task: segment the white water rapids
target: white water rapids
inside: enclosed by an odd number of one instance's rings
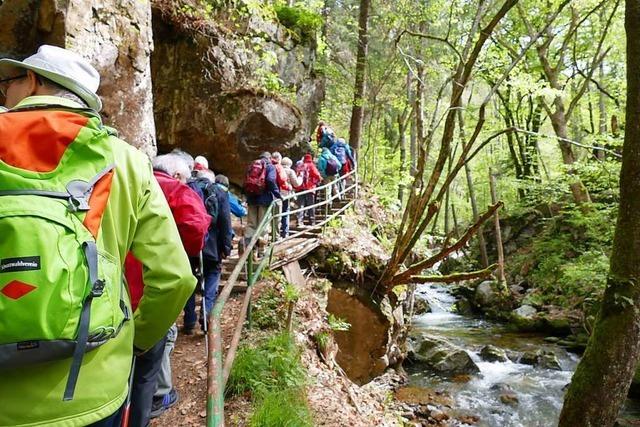
[[[578,356],[568,352],[561,347],[545,342],[542,336],[509,332],[499,324],[468,316],[456,314],[453,309],[456,300],[446,286],[428,284],[419,286],[417,298],[425,298],[430,305],[432,312],[414,317],[412,335],[421,333],[443,338],[467,351],[479,368],[481,373],[473,375],[468,382],[456,382],[433,375],[418,366],[407,366],[413,385],[449,392],[456,401],[456,409],[460,414],[475,415],[481,419],[476,425],[483,427],[556,427],[564,395],[563,389],[569,382],[578,361]],[[504,350],[516,360],[515,354],[530,350],[541,349],[554,352],[563,370],[553,370],[512,362],[487,362],[480,359],[479,352],[488,343]],[[499,397],[506,392],[517,397],[518,403],[513,405],[502,403]],[[637,419],[638,410],[632,402],[627,402],[626,415]]]

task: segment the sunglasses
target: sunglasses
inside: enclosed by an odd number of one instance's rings
[[[6,97],[6,92],[8,88],[10,82],[16,80],[24,78],[28,75],[26,74],[25,74],[17,76],[3,79],[0,79],[0,94],[4,97]]]

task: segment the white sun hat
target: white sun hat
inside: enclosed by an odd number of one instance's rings
[[[102,107],[102,102],[96,93],[100,83],[100,76],[96,69],[86,60],[78,54],[69,50],[49,45],[42,45],[35,54],[27,58],[23,62],[6,58],[0,59],[0,74],[5,75],[12,68],[20,68],[32,71],[39,75],[52,81],[74,93],[87,103],[90,108],[96,111],[100,111]]]
[[[203,156],[199,155],[194,160],[195,163],[200,165],[204,167],[206,170],[209,167],[207,159]]]

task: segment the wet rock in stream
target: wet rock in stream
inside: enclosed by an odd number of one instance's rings
[[[492,345],[487,345],[480,350],[480,355],[483,360],[490,362],[504,362],[509,361],[506,352],[504,350]]]
[[[550,351],[542,350],[538,350],[534,351],[530,351],[526,352],[520,357],[519,362],[523,364],[535,366],[545,369],[558,370],[562,370],[558,359],[554,353]]]
[[[506,393],[508,394],[504,394],[500,395],[500,401],[505,404],[508,405],[515,406],[519,403],[519,399],[518,398],[515,394],[511,393]]]
[[[418,343],[414,344],[415,348],[409,352],[409,357],[415,362],[424,364],[433,371],[441,375],[452,376],[466,374],[474,374],[480,371],[467,352],[445,340],[426,335],[424,335],[418,338]]]
[[[495,281],[484,281],[477,286],[474,297],[474,301],[477,306],[484,307],[488,307],[494,305],[498,300],[500,296],[499,292],[497,290],[497,285]]]
[[[542,322],[538,315],[537,309],[532,306],[528,305],[523,305],[516,309],[511,312],[510,320],[513,326],[515,326],[518,330],[523,331],[533,331],[540,330]]]
[[[413,311],[414,309],[413,314],[415,315],[419,315],[431,312],[431,308],[429,303],[426,299],[416,298],[414,302]]]

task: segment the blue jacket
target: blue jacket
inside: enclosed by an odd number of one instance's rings
[[[218,185],[213,185],[218,204],[218,213],[216,221],[211,223],[203,251],[203,256],[208,260],[219,262],[230,255],[232,247],[233,230],[231,224],[229,197],[228,192]]]
[[[330,150],[335,156],[335,152],[337,148],[342,147],[346,150],[345,151],[347,158],[350,162],[353,167],[355,165],[355,161],[351,147],[347,144],[343,142],[336,140],[336,142],[331,146]]]
[[[266,164],[266,187],[265,192],[257,196],[249,195],[248,194],[247,201],[249,205],[269,206],[275,199],[281,199],[280,193],[276,178],[276,168],[269,160],[262,159]]]
[[[339,160],[332,154],[328,148],[323,148],[320,156],[318,157],[316,165],[322,177],[325,178],[327,177],[326,171],[327,163],[329,159],[333,158],[338,165],[340,165]]]
[[[239,218],[241,218],[247,215],[247,209],[244,207],[236,196],[230,192],[228,192],[230,208],[231,213],[235,216]]]

